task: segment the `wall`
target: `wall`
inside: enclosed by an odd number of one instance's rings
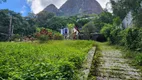
[[[124,28],[132,27],[133,25],[133,19],[132,12],[130,10],[129,12],[126,16],[122,22],[123,29]]]

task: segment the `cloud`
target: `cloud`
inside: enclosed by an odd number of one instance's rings
[[[66,2],[66,0],[27,0],[27,3],[30,4],[31,8],[32,11],[34,11],[32,12],[36,14],[43,10],[45,7],[51,4],[53,4],[58,8],[59,8],[63,5],[62,4]]]
[[[36,14],[43,10],[45,7],[51,4],[53,4],[58,8],[59,8],[68,0],[27,0],[27,3],[30,4],[32,12]],[[104,9],[106,7],[106,3],[110,0],[97,0],[101,5]]]
[[[111,0],[97,0],[100,4],[102,7],[102,8],[106,8],[106,4]]]
[[[28,8],[24,5],[23,4],[22,11],[21,9],[20,13],[23,14],[26,12],[26,8]]]

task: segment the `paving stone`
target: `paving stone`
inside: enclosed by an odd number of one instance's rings
[[[100,57],[100,59],[101,63],[99,64],[97,75],[97,80],[142,80],[141,74],[140,70],[136,69],[129,65],[128,61],[129,61],[128,59],[124,59],[122,55],[121,51],[114,49],[112,49],[108,46],[103,46],[102,51],[102,57]]]

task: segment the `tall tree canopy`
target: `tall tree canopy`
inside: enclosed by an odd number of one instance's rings
[[[33,19],[34,18],[26,17],[26,18],[21,16],[21,14],[19,13],[17,13],[7,9],[2,9],[4,10],[0,10],[0,36],[7,35],[9,34],[9,30],[10,20],[12,16],[12,21],[11,25],[13,28],[13,32],[14,34],[18,34],[22,36],[23,35],[29,35],[34,33],[36,29],[35,29],[34,25],[35,23]]]
[[[122,21],[125,17],[126,15],[129,11],[132,11],[136,26],[139,26],[137,27],[142,26],[142,20],[141,22],[142,12],[142,7],[140,3],[142,3],[142,0],[110,0],[111,4],[112,4],[113,14],[114,14],[120,17]]]

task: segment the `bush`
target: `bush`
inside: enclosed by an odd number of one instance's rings
[[[107,28],[104,28],[102,31],[105,36],[108,37],[110,43],[113,44],[121,45],[127,47],[129,49],[137,51],[142,51],[142,35],[141,37],[142,33],[142,28],[138,29],[140,28],[128,28],[124,30],[118,29],[120,28],[116,29],[110,31],[109,28],[107,32]]]
[[[110,24],[105,24],[105,26],[101,29],[100,33],[101,31],[101,35],[102,34],[107,38],[111,37],[110,36],[111,31],[114,29],[112,25]]]
[[[131,28],[129,29],[128,29],[126,37],[126,47],[130,48],[128,49],[138,50],[142,50],[142,35],[141,37],[142,33],[142,29],[135,28]]]
[[[89,22],[83,26],[83,32],[84,32],[87,39],[90,39],[91,35],[91,33],[95,33],[97,30],[94,24],[94,22],[90,21],[92,22]]]
[[[14,34],[11,38],[12,41],[19,41],[21,38],[22,37],[18,34]]]
[[[54,31],[50,29],[46,29],[44,28],[40,30],[37,31],[40,31],[36,33],[35,36],[39,41],[40,39],[40,42],[44,42],[50,40],[62,40],[63,38],[63,36],[58,32]]]
[[[123,37],[119,35],[119,34],[121,30],[122,29],[115,29],[111,31],[109,38],[110,43],[113,44],[119,44],[122,38]]]
[[[142,54],[138,54],[140,55],[135,56],[135,63],[140,65],[141,67],[142,65]]]
[[[44,42],[48,40],[49,39],[48,35],[42,35],[39,37],[37,38],[41,41],[39,42]]]
[[[61,34],[56,32],[55,34],[54,32],[53,39],[54,40],[63,40],[63,36]]]

